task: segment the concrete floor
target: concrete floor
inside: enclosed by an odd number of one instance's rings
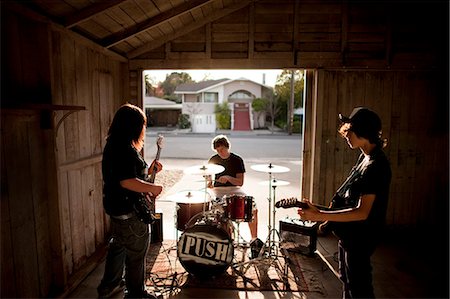
[[[417,234],[396,231],[386,235],[386,239],[376,251],[372,259],[375,294],[379,298],[448,298],[448,251],[444,251],[445,246],[430,247],[432,238],[428,232],[418,236]],[[196,289],[190,288],[182,289],[176,294],[165,298],[291,298],[341,298],[340,282],[329,268],[323,261],[320,280],[325,290],[324,294],[293,292],[248,292],[244,291]],[[201,191],[205,186],[201,176],[185,174],[178,182],[163,194],[157,203],[157,209],[163,213],[164,228],[163,236],[165,240],[176,240],[180,233],[175,227],[176,219],[176,204],[166,200],[172,195],[189,190]],[[261,181],[268,180],[267,174],[253,171],[248,166],[244,188],[248,195],[254,196],[259,212],[258,237],[264,241],[267,235],[269,215],[267,211],[269,206],[267,187],[260,184]],[[300,166],[280,160],[273,164],[287,167],[293,170],[287,173],[277,175],[277,179],[290,182],[289,186],[281,186],[276,188],[276,199],[300,195],[299,172]],[[104,266],[102,261],[79,286],[65,298],[97,298],[96,288],[102,277]],[[337,269],[337,264],[334,257],[337,249],[335,236],[319,237],[317,244],[318,251],[327,261],[332,268]],[[185,169],[189,167],[202,164],[202,160],[164,160],[164,170]],[[276,216],[276,229],[280,219],[297,218],[296,209],[277,209]],[[241,233],[245,239],[250,240],[248,225],[241,225]],[[436,237],[446,241],[449,236],[440,236],[438,232]],[[123,294],[117,294],[112,298],[122,298]]]

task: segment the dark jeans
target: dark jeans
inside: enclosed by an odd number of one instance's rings
[[[138,220],[136,216],[126,220],[118,220],[111,217],[111,227],[112,237],[110,241],[105,266],[105,270],[103,278],[100,284],[99,288],[108,288],[113,287],[119,283],[122,279],[124,268],[125,266],[125,275],[126,287],[129,293],[138,296],[143,293],[144,289],[145,269],[145,259],[149,244],[149,226]]]
[[[343,298],[375,298],[372,283],[372,268],[370,258],[374,251],[375,247],[370,245],[366,246],[368,244],[361,244],[361,246],[353,246],[350,248],[345,248],[340,240],[338,245],[339,251],[339,269],[341,277],[340,279],[343,283]]]

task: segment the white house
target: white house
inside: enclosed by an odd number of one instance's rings
[[[254,113],[252,107],[253,100],[257,98],[269,98],[273,92],[271,87],[255,82],[245,78],[227,79],[212,80],[195,83],[187,83],[178,85],[174,93],[180,97],[182,102],[182,113],[190,116],[193,132],[216,132],[215,105],[228,102],[231,112],[231,129],[234,130],[248,131],[258,127],[258,122],[254,121]]]

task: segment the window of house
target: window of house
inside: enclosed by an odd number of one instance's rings
[[[218,93],[214,92],[205,92],[204,95],[204,102],[207,103],[218,103]]]
[[[250,93],[246,91],[240,90],[235,92],[228,97],[231,99],[252,99],[254,98]]]

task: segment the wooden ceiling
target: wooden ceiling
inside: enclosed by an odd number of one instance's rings
[[[31,0],[21,2],[23,6],[117,54],[127,59],[132,69],[195,67],[211,68],[230,67],[250,68],[311,67],[425,68],[437,66],[442,53],[438,53],[448,39],[447,28],[448,4],[443,1],[375,1],[283,0],[88,0]]]

